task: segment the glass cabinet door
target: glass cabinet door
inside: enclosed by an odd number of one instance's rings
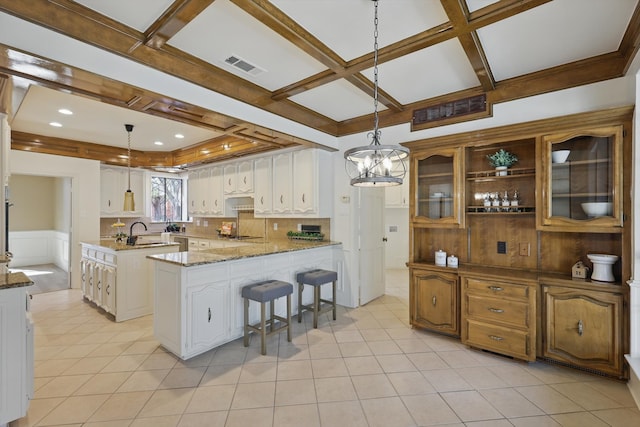
[[[586,131],[544,136],[541,141],[542,145],[542,166],[543,170],[542,213],[539,218],[539,225],[544,228],[555,227],[569,231],[601,232],[611,232],[613,227],[622,227],[622,169],[621,164],[622,126],[587,130]]]
[[[412,175],[412,183],[416,187],[409,192],[416,197],[412,199],[411,216],[413,221],[436,227],[456,227],[463,226],[463,216],[461,212],[462,188],[460,174],[464,166],[459,163],[463,161],[460,149],[445,149],[428,153],[418,154],[413,158],[415,175]]]

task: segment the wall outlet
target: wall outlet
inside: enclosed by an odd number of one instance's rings
[[[522,241],[519,245],[519,255],[522,256],[530,256],[530,243],[522,243]]]
[[[302,224],[297,224],[297,231],[300,231],[298,232],[302,231]]]
[[[200,220],[196,220],[196,226],[200,226]]]
[[[273,230],[276,231],[278,230],[278,225],[277,223],[273,223]]]
[[[497,244],[497,253],[500,254],[506,254],[507,252],[507,245],[505,241],[498,241]]]

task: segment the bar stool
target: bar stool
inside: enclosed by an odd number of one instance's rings
[[[244,345],[246,348],[249,344],[249,331],[252,330],[261,334],[261,354],[266,355],[266,337],[279,332],[286,328],[288,341],[291,342],[291,328],[290,324],[291,316],[291,295],[293,292],[293,285],[283,281],[271,280],[261,282],[247,285],[242,288],[241,295],[244,299]],[[254,325],[249,325],[249,301],[251,300],[261,303],[261,322]],[[286,318],[279,316],[275,314],[275,300],[283,296],[287,296],[287,311]],[[270,302],[270,317],[267,321],[265,306],[266,302]],[[276,319],[283,324],[274,329]],[[267,325],[270,325],[270,332],[266,333]]]
[[[299,285],[298,300],[298,322],[301,322],[303,308],[304,309],[313,311],[313,327],[317,329],[318,315],[333,310],[333,320],[336,320],[336,290],[337,272],[320,269],[316,269],[303,272],[297,274],[296,279]],[[310,285],[314,287],[314,299],[312,305],[302,305],[302,298],[303,290],[305,284]],[[333,297],[332,301],[321,299],[320,294],[320,286],[332,282]],[[321,308],[321,303],[329,304]]]

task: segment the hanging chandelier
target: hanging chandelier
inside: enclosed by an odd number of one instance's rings
[[[407,169],[404,159],[408,158],[409,150],[403,146],[395,145],[384,145],[380,143],[381,133],[379,129],[378,106],[378,0],[373,0],[374,5],[374,130],[366,135],[372,140],[368,146],[361,146],[347,150],[344,154],[346,171],[351,179],[350,183],[352,186],[369,187],[401,185]]]
[[[123,211],[135,211],[135,207],[134,194],[131,189],[131,175],[130,171],[131,159],[131,133],[134,126],[130,124],[125,124],[125,128],[127,132],[128,136],[127,166],[128,170],[128,184],[127,189],[124,196],[124,204]]]

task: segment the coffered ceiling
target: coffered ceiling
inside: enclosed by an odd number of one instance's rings
[[[124,122],[135,122],[137,162],[143,165],[189,165],[298,145],[312,145],[316,142],[263,124],[259,126],[236,117],[224,108],[213,110],[121,80],[56,62],[53,58],[11,45],[11,31],[23,31],[27,22],[131,60],[209,90],[333,136],[341,136],[370,130],[373,123],[373,2],[369,0],[21,0],[0,0],[0,89],[14,86],[13,148],[91,157],[118,164],[116,153],[127,145]],[[379,0],[379,106],[381,127],[409,123],[414,130],[491,115],[491,106],[497,103],[623,76],[640,46],[640,7],[637,0]],[[77,110],[62,128],[52,128],[49,124],[60,107]],[[472,98],[480,108],[465,110],[463,100]],[[174,138],[176,132],[186,136],[181,141]],[[461,109],[460,116],[447,112]]]

